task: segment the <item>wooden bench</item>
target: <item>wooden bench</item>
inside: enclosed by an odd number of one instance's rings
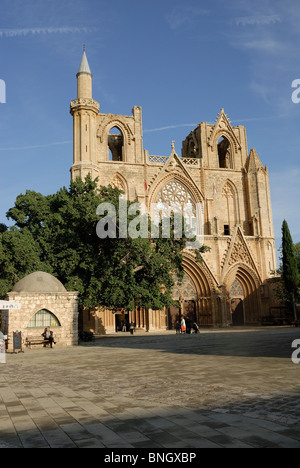
[[[33,345],[43,344],[44,346],[46,345],[50,345],[49,341],[44,339],[43,337],[40,338],[32,336],[27,336],[25,342],[26,347],[32,348],[32,344]]]

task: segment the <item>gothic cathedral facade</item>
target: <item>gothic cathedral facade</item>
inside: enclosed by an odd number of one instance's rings
[[[182,308],[159,311],[136,310],[124,317],[123,311],[115,313],[104,311],[87,312],[83,319],[84,329],[100,333],[119,331],[122,320],[134,321],[137,328],[148,330],[172,328],[179,313],[196,321],[200,326],[259,325],[263,316],[269,315],[271,296],[270,280],[276,269],[276,256],[268,171],[262,164],[254,148],[248,153],[246,131],[243,126],[233,126],[222,108],[214,125],[201,122],[183,141],[181,155],[176,154],[174,144],[170,156],[150,155],[143,147],[142,107],[134,107],[130,116],[99,113],[99,103],[92,98],[92,74],[84,51],[77,78],[77,98],[71,102],[70,111],[73,117],[73,164],[71,168],[71,176],[73,180],[79,177],[83,179],[90,173],[93,179],[99,178],[99,185],[110,185],[121,189],[129,200],[143,202],[149,209],[151,204],[163,200],[165,204],[175,200],[187,200],[194,204],[200,203],[203,209],[204,244],[212,249],[203,255],[205,261],[201,264],[195,262],[192,250],[186,250],[184,257],[185,279],[174,287],[174,298],[180,302]]]

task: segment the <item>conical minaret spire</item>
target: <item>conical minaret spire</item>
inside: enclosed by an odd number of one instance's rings
[[[87,58],[85,49],[85,45],[84,47],[83,54],[78,73],[77,74],[77,96],[79,100],[81,98],[92,99],[92,75]]]
[[[86,47],[84,44],[83,53],[83,54],[81,62],[77,76],[81,73],[85,73],[91,75],[92,75],[91,72],[87,58],[86,53]]]
[[[99,103],[92,99],[92,74],[88,62],[84,45],[83,55],[77,75],[77,98],[71,102],[70,111],[73,117],[74,123],[73,167],[71,168],[72,180],[76,180],[76,177],[81,177],[83,181],[87,174],[91,173],[93,179],[99,175],[95,171],[95,167],[97,142],[96,121],[99,111]]]

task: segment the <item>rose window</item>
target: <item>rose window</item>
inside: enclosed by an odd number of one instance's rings
[[[189,236],[192,237],[197,234],[198,230],[197,225],[197,213],[199,209],[193,199],[187,188],[179,182],[175,180],[169,182],[161,189],[156,198],[155,209],[155,217],[154,215],[155,224],[159,223],[161,219],[170,217],[172,213],[181,215],[184,219],[187,227],[189,232]]]
[[[177,181],[172,181],[165,185],[159,193],[157,197],[157,203],[165,203],[170,206],[175,210],[176,208],[181,209],[184,207],[189,206],[195,211],[195,207],[190,194],[186,188],[182,184]]]

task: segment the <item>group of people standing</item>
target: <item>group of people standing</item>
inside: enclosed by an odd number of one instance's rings
[[[176,329],[176,334],[191,334],[193,330],[194,333],[200,333],[199,327],[198,326],[196,322],[193,322],[188,318],[185,319],[184,316],[181,316],[181,320],[176,322],[175,331]]]
[[[129,323],[125,320],[122,320],[121,324],[122,328],[122,332],[127,332],[129,328],[130,334],[132,334],[133,335],[135,327],[135,323],[132,321],[128,324]]]

